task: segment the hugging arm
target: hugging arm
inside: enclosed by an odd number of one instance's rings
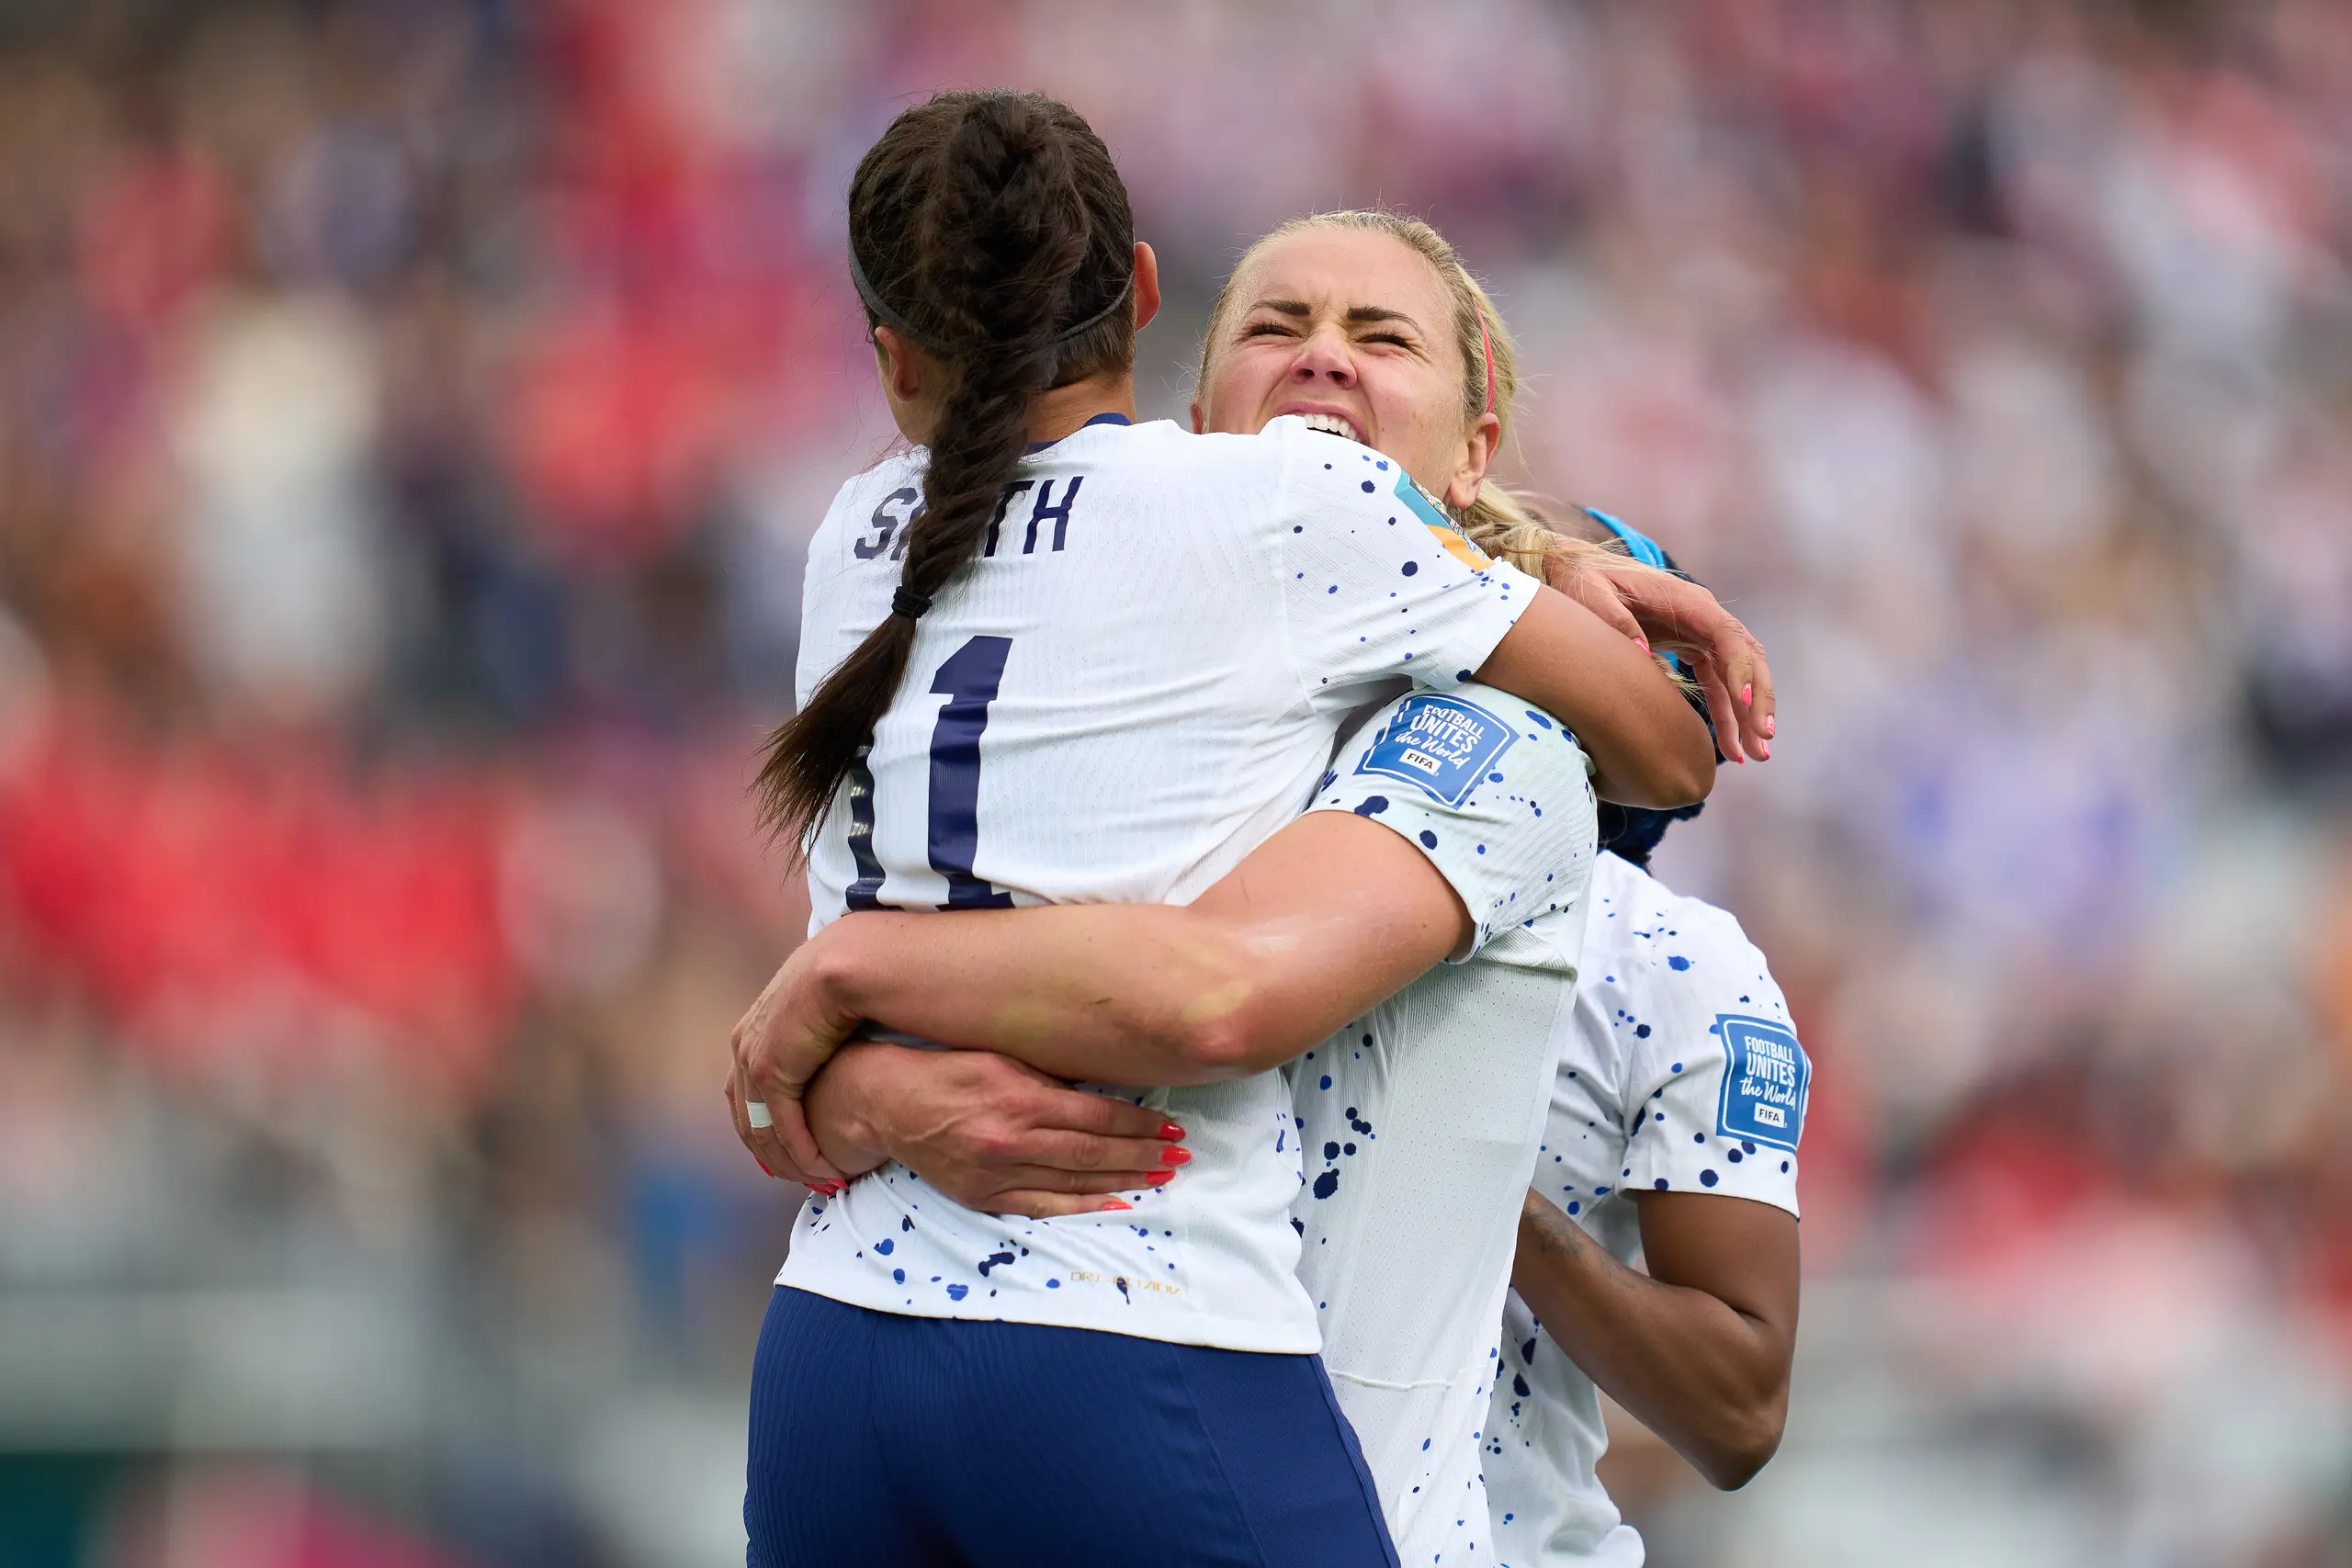
[[[1693,1464],[1713,1485],[1729,1490],[1743,1485],[1761,1469],[1778,1447],[1785,1418],[1799,1298],[1798,1220],[1782,1209],[1737,1198],[1671,1191],[1635,1194],[1647,1274],[1625,1267],[1555,1206],[1532,1191],[1524,1201],[1512,1283],[1553,1340],[1587,1375]]]
[[[807,1097],[807,1120],[826,1158],[853,1178],[895,1157],[952,1200],[978,1212],[1045,1216],[1121,1206],[1106,1196],[1159,1185],[1191,1159],[1181,1126],[1129,1100],[1076,1090],[1009,1057],[981,1050],[929,1050],[862,1043],[842,1049],[812,1081]]]
[[[1703,799],[1713,785],[1714,749],[1704,722],[1691,709],[1674,682],[1645,650],[1591,610],[1552,589],[1541,589],[1477,671],[1479,681],[1514,694],[1555,716],[1575,734],[1594,764],[1593,789],[1601,798],[1630,806],[1672,809]]]
[[[1250,1075],[1289,1060],[1471,941],[1472,923],[1460,897],[1430,861],[1386,828],[1344,812],[1315,812],[1282,829],[1193,905],[1091,905],[946,914],[870,912],[837,920],[791,955],[734,1032],[735,1071],[728,1089],[739,1134],[772,1174],[805,1180],[838,1179],[851,1173],[821,1154],[802,1116],[805,1088],[838,1046],[866,1019],[946,1044],[991,1050],[1057,1077],[1182,1086]],[[775,1127],[752,1127],[744,1108],[756,1100],[771,1106]],[[842,1152],[867,1146],[853,1125],[830,1130]]]
[[[1706,589],[1690,580],[1610,551],[1588,546],[1565,549],[1546,563],[1547,581],[1645,650],[1677,653],[1685,659],[1714,724],[1714,741],[1723,757],[1739,763],[1751,756],[1768,761],[1776,728],[1774,690],[1762,645]]]
[[[1471,689],[1402,696],[1358,723],[1306,816],[1269,838],[1192,906],[1096,905],[944,914],[860,913],[834,922],[788,961],[737,1031],[730,1096],[744,1141],[775,1176],[835,1180],[888,1154],[960,1199],[1045,1190],[1067,1196],[1133,1190],[1171,1161],[1139,1145],[1157,1127],[1089,1120],[1046,1075],[1118,1084],[1191,1085],[1255,1073],[1294,1058],[1448,955],[1466,955],[1499,931],[1578,908],[1592,861],[1595,820],[1585,752],[1553,722],[1518,708],[1505,692]],[[798,1098],[835,1047],[865,1020],[967,1051],[951,1069],[936,1053],[861,1054],[842,1073],[842,1098]],[[1001,1088],[1018,1113],[995,1124],[996,1147],[980,1146],[989,1122],[926,1106],[912,1080],[954,1072]],[[996,1052],[1036,1070],[1019,1082],[972,1051]],[[771,1106],[776,1128],[749,1129],[741,1110],[757,1099]],[[804,1109],[829,1115],[821,1156],[802,1120]],[[996,1171],[990,1185],[954,1186],[977,1169]],[[1065,1173],[1059,1185],[1030,1179],[1038,1168]],[[893,1073],[910,1080],[895,1089],[871,1080]]]

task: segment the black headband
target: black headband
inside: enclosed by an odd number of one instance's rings
[[[867,278],[853,244],[848,249],[848,264],[851,279],[863,303],[873,315],[915,344],[936,354],[947,353],[933,338],[917,330],[905,317],[887,304]],[[1116,295],[1101,310],[1056,334],[1055,343],[1068,343],[1105,320],[1127,302],[1135,284],[1132,271]]]

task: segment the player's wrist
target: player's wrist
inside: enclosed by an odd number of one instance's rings
[[[801,949],[800,1002],[807,1011],[844,1036],[868,1015],[864,998],[872,960],[865,925],[868,917],[853,914],[829,924]]]
[[[827,1158],[851,1174],[861,1174],[898,1156],[888,1127],[889,1109],[898,1100],[896,1057],[904,1055],[902,1048],[876,1043],[845,1045],[809,1086],[805,1111]]]

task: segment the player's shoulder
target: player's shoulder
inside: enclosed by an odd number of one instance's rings
[[[1691,954],[1702,951],[1720,958],[1762,958],[1735,915],[1702,899],[1677,892],[1652,874],[1613,852],[1604,852],[1596,858],[1593,874],[1593,897],[1596,923],[1605,925],[1611,944],[1643,956],[1652,964],[1674,974],[1689,974],[1698,962]]]
[[[1287,481],[1289,447],[1282,432],[1249,434],[1195,433],[1171,421],[1159,420],[1127,426],[1091,428],[1055,445],[1036,461],[1072,467],[1085,474],[1090,487],[1099,479],[1113,482],[1130,503],[1148,507],[1161,500],[1181,496],[1188,530],[1219,530],[1240,525],[1262,530],[1272,520]]]
[[[1188,473],[1262,483],[1289,461],[1295,432],[1276,428],[1299,425],[1295,419],[1277,420],[1258,434],[1196,433],[1170,421],[1152,421],[1119,431],[1115,450],[1122,459],[1141,464],[1181,465]]]
[[[920,491],[928,460],[928,448],[914,446],[892,451],[861,472],[845,480],[836,497],[836,510],[861,498],[882,495],[911,485]]]
[[[865,469],[848,478],[841,484],[810,541],[809,557],[811,563],[825,561],[846,548],[846,536],[867,532],[875,525],[877,513],[893,513],[901,524],[921,504],[927,452],[922,447],[894,451]]]

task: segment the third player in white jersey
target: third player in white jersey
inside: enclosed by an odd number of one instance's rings
[[[1811,1070],[1764,958],[1728,913],[1671,891],[1630,863],[1603,852],[1593,867],[1584,982],[1562,1047],[1532,1188],[1625,1263],[1641,1251],[1632,1190],[1702,1193],[1752,1200],[1796,1213],[1796,1162]],[[1597,1387],[1547,1336],[1514,1291],[1504,1314],[1502,1355],[1484,1444],[1487,1503],[1506,1568],[1565,1568],[1571,1563],[1637,1568],[1644,1549],[1594,1475],[1606,1440]]]

